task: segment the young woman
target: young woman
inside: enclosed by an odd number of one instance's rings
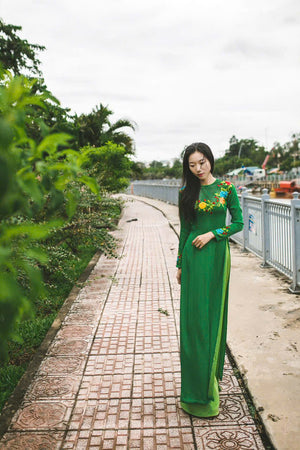
[[[183,159],[183,186],[179,192],[179,207],[181,227],[177,263],[177,280],[181,287],[180,312],[181,401],[181,407],[190,414],[200,417],[211,417],[219,414],[219,387],[218,380],[222,380],[225,354],[228,304],[228,289],[230,270],[230,255],[228,237],[243,229],[242,212],[234,185],[227,181],[222,181],[213,176],[214,158],[210,148],[205,143],[195,143],[186,147]],[[226,216],[228,208],[231,215],[231,225],[226,226]]]

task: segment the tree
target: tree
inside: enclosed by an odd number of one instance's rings
[[[36,104],[30,106],[26,111],[30,119],[26,123],[26,130],[29,137],[39,142],[50,132],[62,132],[74,134],[74,117],[70,113],[70,109],[61,107],[59,101],[48,89],[43,78],[40,68],[40,61],[37,57],[37,52],[46,50],[44,46],[28,43],[27,39],[21,39],[16,33],[22,30],[21,26],[6,24],[0,19],[0,62],[3,68],[10,71],[15,75],[27,75],[27,78],[36,80],[32,85],[32,95],[37,95],[44,99],[43,106]],[[32,120],[33,116],[35,120]]]
[[[225,155],[234,156],[238,154],[239,150],[239,144],[237,139],[234,134],[230,139],[229,142],[229,148],[225,150]]]
[[[78,146],[81,147],[88,145],[97,147],[101,147],[108,142],[113,142],[116,144],[123,146],[128,154],[134,154],[134,140],[126,133],[122,129],[125,127],[129,128],[135,131],[136,127],[135,123],[126,119],[120,119],[111,124],[110,117],[113,113],[108,107],[100,103],[100,106],[93,109],[91,113],[87,114],[83,114],[75,117],[75,127],[77,131]]]
[[[140,162],[137,162],[133,161],[131,167],[131,178],[135,180],[145,179],[144,178],[144,173],[146,168],[144,163]]]
[[[0,18],[0,61],[4,69],[11,70],[16,75],[25,74],[23,75],[41,76],[41,72],[39,68],[40,62],[36,55],[37,51],[44,51],[45,47],[40,45],[27,43],[28,41],[20,38],[17,34],[17,32],[22,30],[21,26],[6,24]]]
[[[72,137],[70,140],[70,145],[74,148],[78,148],[76,136],[76,132],[74,120],[74,116],[71,112],[70,108],[63,108],[58,100],[48,89],[43,78],[38,78],[34,84],[32,90],[32,95],[40,95],[44,100],[43,107],[37,105],[33,105],[30,111],[30,118],[34,117],[35,120],[28,120],[26,126],[28,136],[38,142],[42,140],[44,136],[50,132],[55,133],[67,133]]]

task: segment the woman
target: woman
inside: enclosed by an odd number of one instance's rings
[[[242,212],[234,185],[227,181],[221,181],[213,176],[214,158],[210,148],[205,143],[193,143],[186,148],[183,159],[183,186],[179,192],[179,207],[181,227],[177,263],[177,280],[181,287],[180,312],[181,401],[181,407],[190,414],[200,417],[211,417],[219,414],[219,389],[218,380],[222,380],[225,354],[228,304],[228,289],[230,270],[230,255],[228,237],[243,229]],[[232,218],[231,225],[225,227],[227,208]]]

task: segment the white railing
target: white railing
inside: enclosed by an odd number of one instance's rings
[[[267,192],[267,189],[263,189],[263,194],[260,198],[249,195],[246,188],[243,188],[243,193],[239,195],[241,206],[243,211],[244,227],[242,231],[231,237],[231,239],[241,245],[244,249],[252,252],[264,260],[261,266],[272,266],[292,280],[290,290],[294,293],[300,293],[300,203],[299,194],[295,192],[290,203],[283,203],[270,198]],[[142,180],[132,182],[127,192],[136,195],[161,200],[176,205],[178,204],[178,191],[181,184],[179,180]],[[230,222],[230,215],[227,220]]]

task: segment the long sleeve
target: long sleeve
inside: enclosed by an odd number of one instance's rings
[[[186,220],[183,214],[182,209],[180,206],[181,198],[181,189],[179,192],[178,204],[179,206],[180,226],[180,232],[179,243],[177,261],[176,266],[177,268],[181,268],[182,264],[182,255],[183,249],[191,229],[191,223]]]
[[[241,209],[235,186],[227,182],[229,186],[228,187],[227,202],[227,206],[231,215],[231,225],[227,226],[213,230],[212,231],[217,241],[227,238],[236,233],[242,230],[244,224],[243,222],[242,209]]]

